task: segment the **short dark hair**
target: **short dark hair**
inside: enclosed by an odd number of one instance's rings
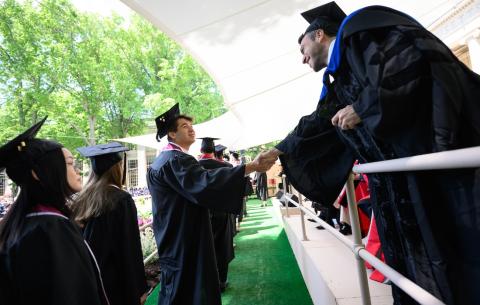
[[[200,151],[202,152],[200,153],[212,154],[210,153],[215,153],[215,148],[213,147],[211,147],[207,145],[207,147],[201,147]]]
[[[184,119],[190,122],[193,122],[193,118],[189,116],[182,114],[181,114],[177,116],[172,120],[171,120],[167,126],[167,137],[168,141],[170,141],[172,140],[168,134],[170,132],[176,132],[178,129],[178,125],[177,123],[179,119]]]
[[[309,36],[310,39],[314,40],[316,32],[319,30],[323,30],[323,31],[326,35],[330,37],[334,37],[337,35],[338,29],[338,24],[334,23],[330,23],[326,24],[321,28],[304,33],[299,36],[298,40],[298,44],[301,44],[301,42],[306,35]]]
[[[214,154],[217,159],[221,159],[225,156],[224,155],[223,151],[215,151]]]

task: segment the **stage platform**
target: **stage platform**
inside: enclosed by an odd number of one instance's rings
[[[285,209],[277,199],[272,198],[273,207],[282,223],[309,292],[315,305],[362,305],[355,258],[352,252],[332,235],[325,230],[316,230],[316,223],[305,220],[308,241],[302,241],[302,235],[300,213],[299,208],[289,208],[289,218],[285,214]],[[369,280],[370,293],[372,305],[389,305],[393,303],[390,285],[383,284]]]

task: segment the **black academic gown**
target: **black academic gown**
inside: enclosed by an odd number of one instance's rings
[[[257,198],[265,202],[268,198],[268,193],[267,174],[265,173],[259,173],[257,172],[255,177],[256,185],[256,192]]]
[[[254,192],[251,179],[248,175],[247,177],[246,182],[245,197],[249,197],[250,195],[254,194]]]
[[[230,201],[232,197],[242,197],[245,189],[244,166],[211,170],[204,169],[192,156],[177,150],[166,150],[160,154],[149,169],[147,175],[148,186],[152,197],[153,226],[158,249],[161,272],[161,289],[159,295],[159,304],[198,305],[216,305],[221,304],[219,281],[215,258],[209,210],[216,210],[231,213],[239,213],[242,201],[234,202]]]
[[[232,240],[232,247],[233,245],[233,239],[234,237],[237,233],[236,223],[237,215],[232,213],[229,213],[231,226]],[[250,177],[248,175],[245,180],[245,196],[248,196],[249,192],[249,187],[250,189],[253,194],[253,190]],[[235,167],[232,164],[226,161],[222,160],[217,160],[221,162],[225,165],[225,167],[231,168]],[[243,203],[242,208],[242,212],[245,205]]]
[[[129,305],[140,304],[140,298],[147,290],[144,265],[138,225],[137,220],[137,211],[133,200],[130,194],[113,186],[108,189],[109,193],[108,198],[113,201],[113,209],[98,217],[89,219],[83,230],[83,235],[90,246],[97,259],[101,271],[105,289],[111,305]]]
[[[341,42],[341,63],[325,98],[320,101],[316,112],[302,119],[296,129],[276,147],[287,154],[280,159],[293,185],[312,200],[331,203],[345,181],[354,159],[358,159],[363,163],[480,145],[480,77],[463,65],[444,44],[414,21],[402,14],[386,8],[375,7],[363,11],[347,23]],[[368,175],[372,203],[385,257],[388,264],[424,288],[449,304],[480,304],[480,291],[477,286],[480,281],[480,213],[480,177],[478,168],[457,170]],[[332,116],[345,105],[351,105],[363,121],[353,130],[341,131],[328,124]],[[415,303],[394,286],[393,294],[396,304]]]
[[[16,243],[5,248],[0,255],[0,305],[29,305],[33,304],[42,305],[83,305],[87,304],[96,305],[105,304],[94,263],[79,229],[66,217],[41,213],[36,216],[27,217],[25,224]]]
[[[232,224],[232,214],[221,211],[210,210],[214,246],[220,282],[225,282],[227,279],[228,265],[234,258],[233,238],[234,232],[231,230],[235,228]],[[199,162],[205,169],[213,169],[229,167],[227,163],[213,159],[200,159]],[[235,198],[233,197],[228,201],[230,201],[229,205],[240,205],[243,201],[242,195]]]

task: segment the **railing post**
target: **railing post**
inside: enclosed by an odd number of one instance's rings
[[[284,193],[285,199],[286,216],[289,217],[289,208],[288,210],[289,203],[287,199],[287,192],[286,179],[286,175],[282,175],[282,181]]]
[[[348,205],[353,236],[354,248],[363,247],[361,239],[361,234],[359,222],[358,213],[355,195],[354,182],[353,183],[354,178],[353,173],[350,173],[348,177],[346,189]],[[363,305],[370,305],[371,303],[370,295],[369,291],[368,280],[363,260],[359,256],[357,251],[354,251],[356,259],[357,267],[358,274]]]
[[[308,241],[308,239],[306,234],[305,219],[304,221],[305,212],[302,210],[304,209],[300,209],[301,215],[301,221],[302,231],[303,241]],[[299,205],[302,206],[303,206],[303,195],[298,192]]]

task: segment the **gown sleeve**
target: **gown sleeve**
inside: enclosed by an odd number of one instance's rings
[[[381,44],[376,44],[375,40],[368,37],[383,30],[371,31],[352,36],[347,40],[346,59],[351,69],[362,84],[363,90],[352,106],[369,132],[375,137],[387,143],[392,143],[401,148],[398,152],[401,156],[431,152],[432,149],[419,149],[434,140],[434,150],[441,151],[478,145],[480,138],[480,126],[478,118],[480,111],[478,100],[480,77],[464,66],[444,44],[438,42],[437,38],[423,28],[403,29],[396,31],[389,31]],[[370,41],[368,48],[364,50],[363,41]],[[414,39],[414,35],[421,36]]]
[[[335,128],[331,123],[329,119],[320,115],[318,110],[309,115],[302,117],[296,128],[282,141],[275,147],[284,153],[280,157],[284,172],[291,184],[301,193],[309,199],[324,204],[333,204],[344,184],[352,167],[354,156],[352,151],[343,144]]]
[[[143,261],[143,257],[140,239],[140,234],[137,219],[137,210],[134,202],[131,196],[128,194],[118,203],[116,212],[118,216],[119,227],[116,236],[118,240],[116,244],[119,247],[117,253],[119,256],[119,265],[122,266],[122,272],[124,295],[124,304],[139,304],[140,298],[147,290],[147,286]]]
[[[241,198],[244,194],[246,181],[244,176],[245,170],[245,166],[243,165],[232,168],[222,168],[207,170],[203,167],[192,157],[188,155],[177,155],[164,166],[162,168],[162,175],[167,184],[189,201],[216,210],[232,213],[239,213],[243,203],[240,199],[237,204],[226,204],[233,197]]]

